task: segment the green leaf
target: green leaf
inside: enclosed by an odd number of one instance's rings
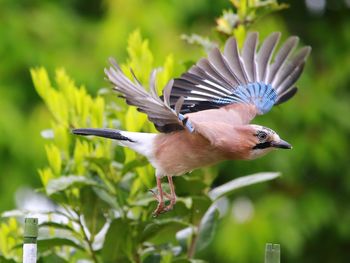
[[[271,13],[285,9],[289,8],[289,5],[284,3],[280,4],[275,0],[266,1],[262,1],[260,0],[256,6],[251,9],[255,9],[255,16],[258,18],[260,18]]]
[[[155,253],[155,251],[151,251],[153,252],[147,252],[150,254],[144,255],[143,254],[144,259],[141,261],[144,263],[160,263],[161,261],[161,255],[159,253]]]
[[[12,259],[8,259],[4,257],[1,255],[0,256],[0,262],[3,263],[16,263],[16,261]]]
[[[212,200],[216,200],[223,196],[231,194],[231,193],[237,189],[250,185],[274,179],[279,176],[280,176],[280,173],[276,172],[265,172],[263,173],[259,173],[234,179],[220,186],[213,189],[209,192],[209,196]]]
[[[135,247],[133,239],[132,231],[130,228],[130,222],[121,218],[119,218],[112,221],[106,235],[104,244],[101,253],[102,257],[102,261],[107,263],[118,262],[131,262],[132,255],[134,251],[134,247]]]
[[[63,176],[59,178],[55,179],[51,179],[48,183],[46,187],[46,191],[49,196],[53,194],[58,192],[63,191],[72,187],[76,187],[89,185],[94,186],[98,186],[98,184],[94,181],[83,176],[79,176],[71,175],[69,176]]]
[[[61,159],[61,154],[60,150],[56,145],[52,144],[45,146],[46,153],[49,163],[50,166],[55,175],[60,175],[61,171],[62,160]]]
[[[128,45],[127,49],[129,57],[127,65],[122,65],[122,69],[127,75],[131,77],[129,69],[131,68],[141,83],[146,84],[148,81],[153,65],[153,56],[149,48],[148,41],[143,39],[139,30],[135,30],[135,31],[131,33],[128,39]]]
[[[145,123],[147,120],[147,115],[138,111],[136,107],[129,107],[126,113],[126,117],[127,123],[126,121],[125,127],[127,131],[139,132],[145,124]]]
[[[92,151],[92,144],[89,144],[87,141],[83,140],[77,139],[75,144],[74,153],[74,157],[75,173],[80,174],[85,174],[86,167],[85,162],[86,157],[90,156]]]
[[[54,137],[53,136],[53,141],[58,148],[61,149],[61,153],[62,159],[68,158],[69,154],[70,136],[70,130],[65,127],[61,125],[56,124],[52,124],[52,130]]]
[[[41,67],[39,68],[32,68],[30,71],[31,75],[34,85],[35,88],[40,97],[44,100],[46,100],[47,95],[48,91],[52,89],[48,74],[45,68]]]
[[[55,178],[55,174],[54,176],[53,172],[51,168],[43,168],[45,169],[40,169],[39,171],[39,175],[42,183],[44,187],[46,187],[49,181]]]
[[[175,233],[174,234],[179,231],[179,230],[187,227],[188,223],[185,222],[180,220],[174,219],[163,219],[161,220],[155,220],[146,226],[141,236],[141,240],[142,242],[151,240],[152,239],[157,239],[155,238],[164,236],[169,237],[171,233]]]
[[[211,205],[212,204],[212,200],[209,197],[205,196],[193,196],[192,199],[191,218],[191,223],[196,225],[200,223],[200,221],[204,215]]]
[[[22,238],[23,233],[18,222],[14,217],[11,217],[4,220],[1,220],[0,225],[0,253],[6,258],[16,259],[21,256],[21,251],[16,247],[22,248],[22,246],[23,236]]]
[[[171,78],[173,76],[174,66],[174,58],[172,54],[171,54],[166,57],[166,58],[163,66],[160,71],[157,72],[157,82],[156,87],[159,94],[163,93],[162,92],[162,90]]]
[[[171,262],[173,263],[206,263],[208,262],[203,260],[197,259],[176,259]]]
[[[52,253],[48,255],[43,256],[45,257],[40,257],[40,262],[47,263],[68,263],[68,261],[63,258],[58,256],[58,255]]]
[[[173,257],[173,253],[171,251],[163,250],[161,253],[161,259],[160,263],[171,263],[171,261]]]
[[[204,250],[210,243],[213,239],[215,233],[216,227],[218,223],[219,213],[215,205],[212,205],[203,217],[199,226],[199,231],[198,236],[195,247],[195,253],[197,253]]]
[[[133,171],[134,168],[139,167],[146,166],[144,165],[148,164],[148,160],[144,157],[139,157],[141,158],[137,158],[125,164],[121,172],[123,173],[121,174],[126,174],[128,172]]]
[[[185,228],[181,230],[176,233],[176,238],[183,251],[187,251],[190,246],[192,240],[194,235],[195,229],[195,228],[190,226],[190,227]]]
[[[100,199],[106,203],[112,208],[118,210],[122,209],[120,207],[120,206],[117,201],[117,197],[113,195],[107,191],[101,188],[96,188],[95,186],[94,191],[95,193],[98,197]]]
[[[55,247],[57,246],[58,247],[67,246],[76,248],[80,250],[85,251],[85,248],[81,245],[77,243],[77,242],[70,239],[64,238],[48,238],[44,239],[41,239],[37,241],[38,247],[38,251],[39,251],[43,252],[47,250],[51,250]]]
[[[56,229],[67,230],[74,232],[74,229],[71,227],[65,224],[53,222],[44,222],[39,225],[40,228],[45,227],[51,227]]]
[[[174,178],[174,184],[176,185],[177,193],[180,196],[187,195],[191,195],[191,196],[203,193],[203,192],[208,186],[203,182],[203,178],[194,177],[185,175],[186,176],[179,176]]]
[[[98,197],[92,187],[85,187],[80,190],[81,205],[82,203],[81,209],[82,215],[83,213],[85,223],[91,234],[93,238],[99,232],[106,222],[106,219],[104,215],[107,211],[109,207],[106,203],[99,198]]]

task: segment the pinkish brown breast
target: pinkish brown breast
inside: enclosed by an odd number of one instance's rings
[[[159,134],[155,140],[155,157],[159,171],[165,175],[181,175],[200,167],[208,166],[223,160],[226,159],[221,152],[209,143],[210,142],[198,133],[191,134],[185,131],[181,131],[165,134]]]

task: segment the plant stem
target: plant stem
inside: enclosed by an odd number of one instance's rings
[[[89,253],[94,263],[99,263],[99,261],[92,246],[92,242],[94,241],[89,239],[87,234],[84,228],[83,224],[81,220],[81,216],[76,210],[75,212],[78,216],[79,219],[78,222],[79,225],[83,234],[84,239],[88,245],[89,251]]]
[[[187,255],[189,259],[193,258],[195,251],[196,242],[198,237],[199,236],[195,233],[197,232],[193,230],[192,238],[191,241],[188,251],[188,255]]]

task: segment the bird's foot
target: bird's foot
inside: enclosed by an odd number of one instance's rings
[[[173,196],[165,192],[164,193],[164,194],[169,201],[170,201],[169,206],[168,204],[165,208],[167,212],[168,211],[172,210],[176,202],[176,196]]]
[[[164,202],[158,202],[157,208],[153,211],[152,215],[154,216],[152,217],[157,217],[158,215],[163,213],[167,211],[168,210],[165,210]]]
[[[153,196],[156,200],[158,203],[157,207],[156,208],[153,212],[153,214],[152,212],[153,217],[157,217],[160,214],[166,212],[165,209],[165,207],[164,202],[159,194],[154,191],[155,190],[150,189],[149,191],[151,192]]]
[[[170,204],[166,206],[165,205],[160,195],[153,190],[149,190],[152,194],[155,199],[157,200],[158,204],[156,208],[153,213],[152,213],[154,217],[157,217],[158,215],[169,211],[172,210],[176,201],[176,198],[174,198],[169,194],[165,192],[163,192],[163,194],[170,202]]]

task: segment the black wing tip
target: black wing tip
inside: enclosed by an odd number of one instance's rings
[[[282,104],[282,103],[286,102],[296,95],[297,91],[298,93],[298,88],[296,87],[294,87],[292,88],[287,91],[282,95],[278,98],[275,104],[276,105]]]

